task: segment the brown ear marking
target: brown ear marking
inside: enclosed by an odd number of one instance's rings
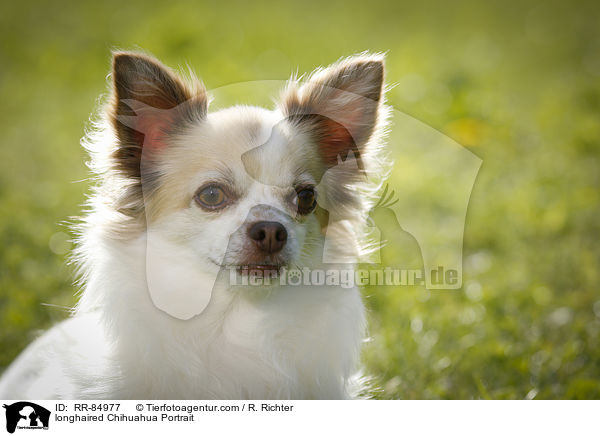
[[[183,122],[202,119],[206,114],[208,101],[204,87],[194,77],[188,84],[167,67],[152,57],[145,54],[134,52],[114,52],[112,62],[112,101],[109,107],[109,117],[117,136],[118,146],[114,156],[117,168],[129,176],[139,177],[143,149],[159,150],[165,146],[165,136]]]
[[[382,55],[361,54],[340,61],[327,68],[316,70],[301,85],[295,80],[291,81],[284,93],[280,104],[283,114],[295,125],[300,127],[307,133],[312,136],[318,145],[323,162],[328,167],[336,165],[340,155],[344,159],[349,152],[353,152],[362,168],[360,157],[362,150],[376,129],[379,109],[382,103],[384,75],[384,59]]]
[[[171,71],[157,60],[147,55],[133,52],[115,52],[113,56],[113,85],[119,99],[136,99],[149,106],[159,109],[171,109],[191,98],[190,93],[185,84]]]

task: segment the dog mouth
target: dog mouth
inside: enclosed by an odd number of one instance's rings
[[[284,264],[249,264],[247,265],[240,265],[236,267],[238,274],[244,276],[248,276],[250,275],[258,277],[277,277]]]

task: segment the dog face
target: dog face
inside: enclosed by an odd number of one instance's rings
[[[208,115],[205,119],[172,136],[169,146],[154,164],[161,175],[161,183],[146,206],[150,226],[188,245],[197,255],[204,267],[235,267],[242,272],[250,270],[276,270],[283,266],[301,262],[302,254],[319,239],[321,230],[315,211],[317,204],[317,167],[311,166],[317,156],[308,156],[302,140],[280,118],[277,113],[255,108],[231,108]]]
[[[208,99],[204,87],[195,79],[186,82],[157,61],[147,56],[133,53],[116,53],[113,62],[113,93],[107,116],[117,141],[107,160],[111,181],[122,186],[115,188],[114,208],[123,218],[118,222],[132,232],[143,227],[196,264],[199,269],[208,271],[225,267],[237,268],[241,273],[275,271],[284,266],[305,266],[321,255],[328,226],[333,222],[351,222],[364,215],[366,204],[360,186],[366,183],[368,167],[372,164],[373,147],[384,118],[382,103],[383,61],[380,56],[359,55],[314,73],[304,82],[290,81],[274,111],[253,107],[234,107],[208,114]],[[345,247],[353,246],[352,236],[346,235]]]

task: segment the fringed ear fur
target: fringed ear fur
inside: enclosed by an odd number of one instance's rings
[[[378,114],[382,101],[384,74],[383,55],[369,55],[363,54],[347,58],[327,68],[315,70],[301,85],[296,80],[290,81],[281,98],[280,109],[287,119],[313,137],[319,148],[319,152],[326,168],[331,168],[339,163],[339,158],[345,159],[349,153],[353,153],[362,169],[361,152],[377,127]]]
[[[133,52],[115,52],[113,56],[112,71],[112,98],[108,114],[118,140],[117,147],[113,157],[117,169],[126,176],[137,178],[141,176],[141,165],[142,153],[149,156],[167,146],[166,136],[183,122],[198,120],[206,116],[208,101],[206,91],[202,84],[193,78],[187,83],[157,60],[147,55]]]

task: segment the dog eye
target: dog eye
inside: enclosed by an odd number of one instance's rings
[[[217,185],[212,184],[205,187],[199,189],[195,196],[196,202],[201,206],[206,209],[213,210],[223,207],[227,204],[228,198],[223,188]]]
[[[316,193],[313,187],[305,187],[303,188],[299,188],[296,192],[296,198],[294,203],[297,208],[298,213],[304,215],[308,214],[314,210],[317,204],[316,199]]]

